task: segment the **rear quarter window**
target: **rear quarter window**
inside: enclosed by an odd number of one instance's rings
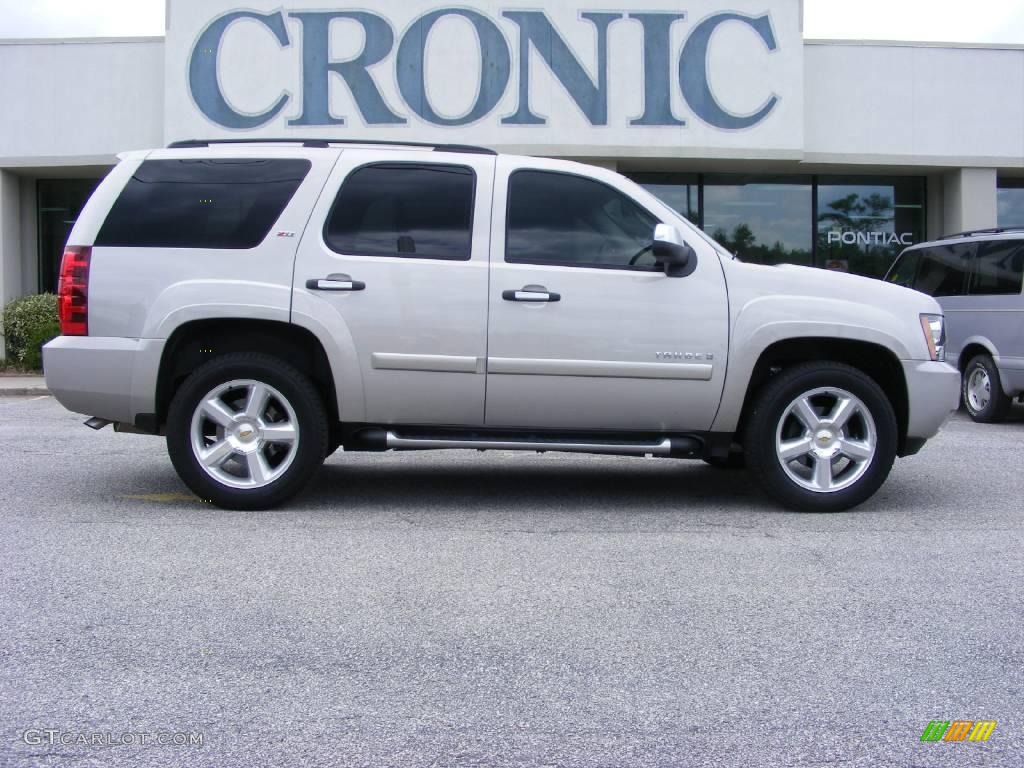
[[[113,206],[97,237],[96,246],[228,249],[251,249],[263,242],[309,172],[312,163],[301,159],[202,159],[198,160],[150,160],[143,163],[130,180]]]

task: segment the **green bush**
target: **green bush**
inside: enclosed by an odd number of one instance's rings
[[[2,330],[5,338],[8,362],[28,369],[39,370],[42,366],[42,358],[41,347],[60,334],[60,329],[56,296],[52,294],[43,294],[16,299],[4,306]]]

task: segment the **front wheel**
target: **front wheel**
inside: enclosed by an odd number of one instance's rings
[[[838,512],[857,506],[872,496],[888,477],[896,455],[898,436],[897,421],[891,404],[876,382],[857,369],[843,364],[822,362],[800,365],[784,370],[768,383],[757,397],[749,419],[744,442],[748,465],[768,493],[782,504],[798,510],[816,512]]]
[[[1011,405],[1011,399],[1003,392],[998,369],[990,356],[983,354],[972,357],[965,369],[962,380],[962,398],[969,415],[976,423],[998,423],[1006,417]]]
[[[200,498],[226,509],[251,510],[271,508],[286,501],[301,490],[326,457],[328,442],[328,420],[319,394],[307,377],[285,362],[266,354],[229,354],[201,366],[183,383],[172,400],[167,419],[167,443],[169,455],[181,479]]]

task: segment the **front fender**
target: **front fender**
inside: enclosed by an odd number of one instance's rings
[[[714,432],[734,432],[739,423],[749,384],[758,361],[767,349],[778,342],[801,339],[848,340],[875,344],[888,350],[899,360],[922,359],[922,350],[911,349],[905,340],[919,336],[922,349],[924,341],[917,316],[909,312],[907,319],[879,307],[828,298],[787,296],[767,296],[753,300],[742,309],[734,319],[730,347],[730,357],[721,406],[712,428]]]

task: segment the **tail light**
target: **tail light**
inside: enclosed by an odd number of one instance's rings
[[[58,293],[59,319],[62,334],[68,336],[88,336],[88,286],[91,255],[91,248],[68,246],[65,250],[61,265]]]

